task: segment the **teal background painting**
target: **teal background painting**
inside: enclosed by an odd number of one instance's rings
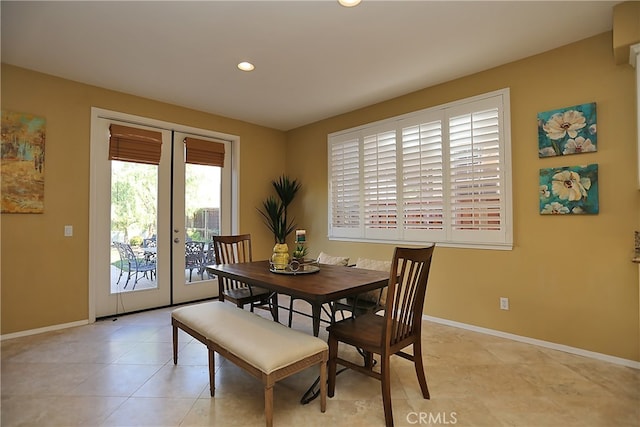
[[[598,164],[589,164],[591,165],[540,169],[539,190],[540,214],[546,215],[569,214],[595,214],[599,213],[598,194]]]
[[[565,155],[578,154],[597,151],[597,126],[596,103],[589,103],[545,112],[538,113],[538,152],[540,158]]]

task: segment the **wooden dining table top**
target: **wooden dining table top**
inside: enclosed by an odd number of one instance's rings
[[[289,295],[306,300],[313,303],[320,304],[359,294],[364,292],[381,288],[388,284],[389,276],[388,272],[334,265],[322,264],[314,264],[319,267],[319,271],[312,273],[284,274],[271,272],[268,260],[241,263],[208,265],[207,269],[210,273],[268,289],[275,292]]]

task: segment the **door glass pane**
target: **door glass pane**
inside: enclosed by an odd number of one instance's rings
[[[156,259],[158,172],[158,166],[131,162],[111,161],[111,270],[111,293],[129,292],[153,288],[157,288]]]
[[[220,234],[220,193],[221,167],[193,164],[185,164],[185,222],[186,234],[185,261],[185,280],[186,284],[209,279],[204,266],[214,263],[213,250],[211,243],[212,236]]]

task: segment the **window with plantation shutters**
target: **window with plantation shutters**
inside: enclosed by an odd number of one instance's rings
[[[445,246],[510,249],[512,245],[512,218],[509,107],[509,90],[505,89],[487,94],[412,113],[329,135],[329,159],[330,193],[329,237],[333,239],[382,242],[435,243]]]

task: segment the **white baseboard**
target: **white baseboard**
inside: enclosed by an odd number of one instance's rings
[[[640,369],[640,362],[577,348],[555,343],[522,336],[463,323],[431,316],[423,315],[424,320],[481,333],[508,339],[529,344],[561,351],[586,357],[637,369]]]
[[[79,321],[62,324],[54,325],[46,327],[29,330],[27,330],[9,334],[0,335],[0,341],[3,341],[9,339],[27,336],[58,330],[79,326],[88,325],[90,321],[86,320]]]

